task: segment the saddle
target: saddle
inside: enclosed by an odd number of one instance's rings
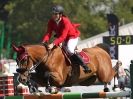
[[[90,62],[90,58],[86,53],[86,52],[82,50],[83,51],[77,52],[75,53],[79,55],[80,55],[80,56],[83,60],[85,64],[88,64]],[[70,52],[69,54],[65,47],[62,47],[63,54],[65,54],[65,57],[70,59],[71,55],[70,56]],[[72,60],[68,60],[70,61]],[[71,63],[72,63],[73,62],[71,62]]]
[[[85,64],[89,63],[90,61],[90,57],[82,50],[83,51],[77,53],[82,57],[82,58]]]

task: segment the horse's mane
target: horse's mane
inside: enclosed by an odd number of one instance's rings
[[[22,43],[24,44],[19,44],[21,45],[17,47],[25,47],[38,46],[44,46],[48,52],[48,44],[46,43],[38,43],[34,44],[36,43],[32,44],[28,43]]]
[[[35,44],[27,43],[22,43],[24,44],[20,44],[20,46],[28,46],[41,45],[46,45],[48,44],[42,43],[33,43]]]

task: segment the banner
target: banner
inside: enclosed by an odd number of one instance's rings
[[[119,24],[118,26],[119,21],[117,16],[115,14],[111,13],[112,14],[107,14],[108,25],[109,35],[112,36],[118,36],[119,32],[118,34],[119,28]],[[118,59],[118,45],[110,45],[110,55],[112,59]]]

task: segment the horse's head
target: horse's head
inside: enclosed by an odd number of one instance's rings
[[[49,54],[47,47],[47,44],[43,45],[45,46],[39,45],[34,45],[18,46],[18,47],[12,44],[12,46],[13,50],[17,53],[17,57],[16,60],[18,67],[16,70],[19,74],[20,79],[19,79],[22,83],[22,81],[25,82],[29,79],[30,76],[29,76],[31,73],[31,71],[36,70],[37,70],[37,67],[42,65],[45,66],[44,64],[45,64],[48,58]]]
[[[28,74],[30,68],[31,68],[33,64],[31,60],[30,61],[30,56],[29,56],[27,51],[25,47],[24,46],[20,46],[18,47],[14,45],[12,45],[13,49],[17,54],[16,63],[17,61],[18,68],[16,70],[19,74],[20,78],[18,79],[22,82],[25,82],[26,81],[28,76],[29,76],[29,72]]]

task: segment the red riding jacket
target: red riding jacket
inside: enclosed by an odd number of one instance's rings
[[[70,39],[71,38],[75,38],[79,37],[80,33],[77,28],[80,24],[72,24],[70,20],[69,21],[68,17],[64,16],[62,16],[62,18],[60,22],[59,22],[57,26],[57,23],[52,19],[49,20],[48,25],[47,31],[43,38],[43,42],[45,42],[49,41],[49,40],[52,35],[53,30],[56,34],[56,38],[57,37],[53,42],[56,46],[57,45],[61,43]]]

